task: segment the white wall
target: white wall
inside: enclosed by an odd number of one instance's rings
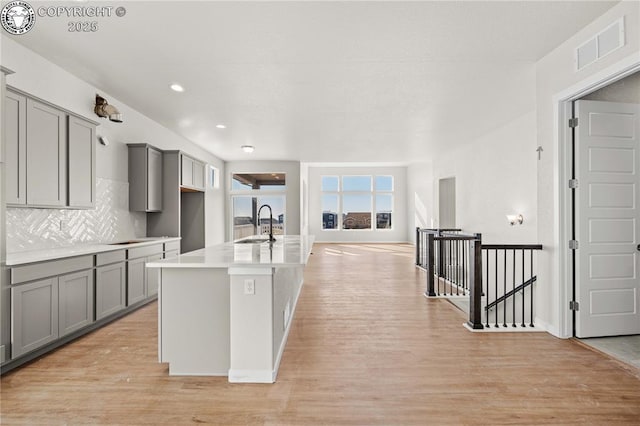
[[[317,242],[405,242],[409,241],[408,235],[407,214],[407,168],[403,166],[389,167],[377,167],[365,165],[352,167],[335,167],[315,166],[310,163],[308,179],[308,219],[309,233],[315,236]],[[388,230],[322,230],[321,178],[324,174],[336,176],[345,175],[390,175],[394,177],[394,204],[392,218],[392,229]]]
[[[537,160],[535,130],[535,112],[532,111],[473,141],[458,149],[438,156],[433,163],[433,213],[438,216],[438,179],[456,177],[456,227],[468,233],[482,233],[483,243],[496,244],[535,243],[537,238],[536,175],[536,164]],[[524,225],[510,226],[505,215],[518,213],[524,216]]]
[[[226,163],[226,178],[225,187],[226,199],[230,201],[231,176],[235,173],[286,173],[286,190],[285,225],[287,234],[295,235],[301,233],[301,210],[300,163],[296,161],[234,161]],[[227,236],[227,240],[233,239],[232,210],[234,205],[229,201],[226,213]],[[273,191],[269,191],[268,193],[262,192],[261,195],[279,195]],[[248,191],[243,194],[249,194]]]
[[[424,228],[433,228],[436,224],[436,219],[434,211],[433,188],[433,166],[431,162],[424,162],[420,163],[412,163],[407,168],[407,235],[410,242],[415,243],[415,230],[417,227]]]
[[[128,182],[128,160],[126,143],[138,143],[145,142],[162,149],[180,149],[201,160],[213,165],[224,172],[224,162],[191,142],[176,134],[106,93],[40,56],[5,36],[1,36],[1,64],[15,71],[7,80],[7,84],[85,117],[101,122],[97,129],[97,135],[106,136],[110,142],[109,146],[97,145],[97,177],[122,182]],[[224,241],[224,184],[219,190],[211,189],[207,190],[205,203],[207,208],[206,229],[206,244]],[[101,94],[123,114],[123,123],[115,123],[99,119],[93,112],[96,92]]]
[[[561,181],[560,168],[560,159],[559,130],[557,126],[558,114],[557,110],[559,97],[575,93],[599,81],[627,64],[640,62],[640,2],[621,2],[551,52],[537,63],[536,99],[537,121],[537,144],[544,148],[542,159],[538,164],[537,186],[538,196],[538,242],[545,246],[540,258],[540,266],[538,272],[538,284],[537,315],[552,333],[559,336],[567,337],[571,335],[570,316],[566,302],[567,283],[561,269],[559,248],[561,224],[566,218],[560,202],[560,188],[564,188],[566,182]],[[574,57],[574,49],[621,17],[624,17],[626,29],[626,45],[598,61],[578,71],[575,70]]]

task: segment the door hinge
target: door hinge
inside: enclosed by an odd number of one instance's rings
[[[576,240],[570,240],[569,243],[569,249],[574,250],[578,249],[579,247],[579,242]]]
[[[569,309],[572,311],[579,311],[579,302],[577,301],[569,301]]]
[[[570,179],[569,182],[569,188],[571,189],[575,189],[579,187],[579,183],[578,179]]]
[[[578,126],[578,119],[577,117],[575,118],[570,118],[568,123],[570,128],[574,128]]]

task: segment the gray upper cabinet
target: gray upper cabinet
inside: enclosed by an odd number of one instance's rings
[[[205,191],[205,164],[182,153],[181,158],[181,187],[201,191]]]
[[[65,206],[67,201],[66,162],[67,147],[66,138],[66,114],[62,111],[27,97],[27,138],[26,153],[28,160],[28,167],[26,172],[27,204],[43,206]]]
[[[192,187],[193,185],[193,168],[194,160],[189,157],[185,155],[181,155],[181,168],[182,166],[181,175],[181,186]]]
[[[150,212],[157,212],[162,211],[163,203],[162,195],[163,167],[163,155],[162,151],[150,145],[144,144],[129,144],[129,207],[131,211]]]
[[[205,164],[194,160],[193,171],[193,186],[203,191],[205,190]]]
[[[12,92],[6,92],[4,109],[5,119],[5,139],[6,161],[5,175],[6,179],[6,203],[12,205],[26,205],[26,97]]]
[[[92,208],[95,206],[96,194],[96,126],[90,122],[74,116],[68,116],[68,157],[69,159],[68,170],[69,207],[80,208]]]
[[[6,131],[6,180],[7,204],[14,207],[95,208],[96,190],[96,127],[96,123],[79,117],[69,112],[43,101],[36,99],[16,89],[6,91],[4,115]]]

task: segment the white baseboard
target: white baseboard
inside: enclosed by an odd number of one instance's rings
[[[228,374],[228,381],[231,383],[274,383],[274,371],[270,370],[237,370],[229,369]]]
[[[535,318],[535,323],[537,327],[539,327],[549,333],[556,337],[561,338],[567,338],[571,336],[566,337],[562,337],[560,333],[558,328],[543,320],[538,317]]]

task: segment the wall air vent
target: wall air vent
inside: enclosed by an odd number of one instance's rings
[[[597,61],[621,47],[625,45],[624,17],[622,17],[594,36],[576,48],[575,59],[576,67],[576,71],[580,70],[589,65]]]

